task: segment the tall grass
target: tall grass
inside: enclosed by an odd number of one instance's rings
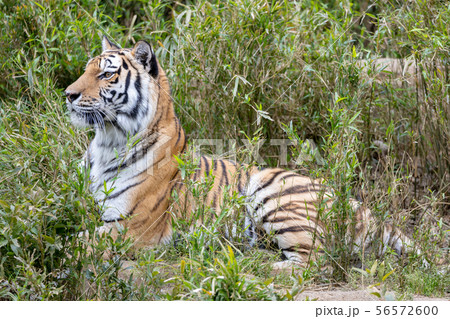
[[[177,113],[190,138],[225,138],[226,149],[231,148],[229,140],[238,140],[239,161],[248,153],[242,138],[253,142],[290,137],[297,144],[288,153],[290,168],[325,180],[338,197],[327,219],[333,235],[329,242],[326,258],[334,271],[323,278],[317,264],[300,271],[304,279],[319,282],[331,280],[354,281],[350,252],[343,239],[348,225],[343,222],[354,214],[348,204],[348,197],[357,197],[372,209],[380,223],[391,222],[405,230],[425,253],[431,267],[427,270],[418,267],[420,258],[413,258],[389,278],[388,283],[402,292],[438,295],[448,293],[449,277],[436,271],[438,260],[448,260],[448,240],[450,181],[449,25],[450,7],[443,1],[378,1],[371,7],[364,1],[204,1],[130,1],[123,5],[116,1],[66,0],[23,2],[4,0],[0,2],[0,20],[2,25],[0,63],[0,298],[26,300],[155,299],[292,299],[300,288],[299,275],[271,273],[271,264],[279,260],[277,255],[244,247],[241,238],[227,239],[223,236],[233,214],[242,205],[236,197],[224,200],[224,218],[192,231],[191,224],[178,219],[173,224],[179,235],[173,245],[135,253],[136,262],[125,271],[124,261],[132,243],[121,239],[114,241],[109,237],[86,240],[76,235],[83,230],[93,231],[100,223],[98,209],[87,189],[87,178],[78,166],[92,132],[75,130],[67,120],[62,90],[80,75],[88,59],[100,53],[100,35],[107,34],[121,46],[130,46],[140,38],[151,42],[161,63],[169,75]],[[405,75],[378,65],[375,60],[383,57],[414,61],[413,74]],[[271,167],[280,165],[279,146],[261,143],[260,153]],[[294,164],[307,140],[315,144],[320,155],[306,156],[301,166]],[[189,185],[198,190],[199,214],[204,214],[208,207],[201,207],[201,190],[208,185]],[[360,257],[363,265],[368,267],[376,257]],[[386,256],[386,268],[396,263]]]

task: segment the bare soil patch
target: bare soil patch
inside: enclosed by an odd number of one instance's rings
[[[306,290],[301,293],[297,296],[296,300],[300,301],[305,300],[332,301],[379,301],[384,299],[371,294],[371,290],[362,290],[364,289],[356,290],[348,290],[339,288],[335,290]],[[438,297],[430,297],[418,295],[411,296],[413,301],[450,301],[450,296],[440,298]],[[396,296],[395,292],[388,292],[387,295]]]

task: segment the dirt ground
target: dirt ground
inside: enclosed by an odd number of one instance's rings
[[[380,298],[370,293],[377,291],[376,288],[358,289],[353,289],[350,287],[339,287],[326,285],[324,286],[318,286],[308,287],[302,292],[296,296],[295,300],[300,301],[308,300],[327,301],[371,301],[394,300],[432,301],[450,301],[450,295],[441,298],[437,297],[430,297],[418,295],[410,296],[396,296],[395,292],[386,292],[386,298]],[[136,265],[134,261],[123,261],[122,270],[119,275],[122,279],[126,280],[132,272],[132,268]],[[274,274],[278,273],[280,270],[274,272]],[[137,275],[135,279],[139,280]]]
[[[369,290],[352,290],[338,289],[336,290],[306,290],[301,293],[297,296],[296,300],[300,301],[305,300],[332,301],[379,301],[384,299],[371,294]],[[445,298],[429,297],[417,295],[411,297],[413,301],[449,301],[450,297]],[[395,296],[395,292],[389,292],[385,295],[391,296]],[[407,300],[411,300],[409,297]]]

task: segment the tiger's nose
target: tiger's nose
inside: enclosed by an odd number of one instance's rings
[[[73,93],[69,91],[65,91],[66,99],[67,97],[68,101],[72,103],[74,101],[79,98],[81,94],[79,93]]]

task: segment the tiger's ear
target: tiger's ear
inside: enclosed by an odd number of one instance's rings
[[[104,35],[103,34],[102,43],[102,51],[113,50],[119,50],[120,48],[120,47],[114,44]]]
[[[139,40],[135,45],[131,53],[134,57],[144,68],[151,76],[156,77],[158,74],[158,67],[155,55],[149,43],[145,42],[147,41]]]

